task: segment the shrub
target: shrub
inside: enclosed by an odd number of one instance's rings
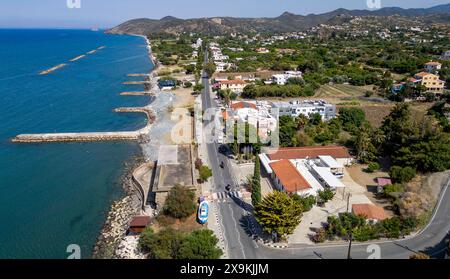
[[[149,253],[150,258],[155,259],[178,259],[181,246],[184,238],[184,234],[174,230],[170,228],[167,228],[156,234],[151,229],[147,229],[139,238],[139,245],[140,249],[144,251]]]
[[[405,167],[403,168],[399,166],[393,166],[390,171],[390,175],[393,180],[398,183],[406,183],[412,180],[416,175],[416,170],[411,167]]]
[[[334,193],[331,189],[327,188],[325,190],[321,191],[318,192],[318,195],[321,201],[321,202],[326,203],[334,198]]]
[[[385,197],[392,198],[395,193],[400,193],[404,192],[404,188],[402,184],[391,184],[393,185],[388,185],[384,186],[383,193]]]
[[[179,185],[175,185],[170,191],[163,209],[164,214],[178,219],[187,217],[193,214],[196,210],[195,196],[194,192],[185,187]]]
[[[368,172],[372,173],[376,171],[380,170],[381,167],[379,163],[375,162],[370,162],[372,163],[369,163],[367,170]]]
[[[211,230],[201,230],[197,231],[193,231],[190,235],[186,237],[181,246],[180,251],[179,259],[219,259],[223,253],[221,249],[217,248],[217,244],[219,241]]]
[[[380,225],[382,229],[382,231],[386,238],[399,238],[401,234],[401,220],[397,217],[392,217],[394,218],[386,219],[380,222]]]
[[[206,182],[211,176],[212,178],[212,171],[209,167],[202,165],[199,169],[200,179],[202,182]]]
[[[325,242],[327,237],[327,233],[325,229],[324,228],[320,228],[312,237],[311,240],[315,243],[321,243]]]
[[[303,212],[307,212],[311,210],[316,203],[316,199],[314,196],[302,197],[296,194],[292,196],[293,200],[300,204],[302,206]]]
[[[366,91],[364,95],[366,96],[364,97],[369,97],[373,96],[373,92],[371,91]]]
[[[378,231],[375,226],[370,224],[367,224],[353,229],[353,238],[357,241],[363,242],[376,239],[378,238]]]

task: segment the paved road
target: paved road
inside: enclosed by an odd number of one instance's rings
[[[228,254],[231,259],[253,259],[258,257],[255,252],[259,246],[249,235],[245,228],[248,221],[247,218],[251,217],[246,209],[250,206],[245,204],[242,200],[235,198],[228,202],[218,204],[220,220],[226,244],[228,247]],[[215,143],[208,143],[207,148],[210,166],[213,172],[214,192],[222,192],[227,190],[225,188],[227,185],[236,186],[237,184],[230,172],[231,166],[227,157],[218,152],[219,144]],[[211,99],[210,84],[209,79],[204,72],[203,77],[203,84],[205,89],[202,95],[203,110],[216,107]],[[205,55],[205,61],[209,61],[207,52]],[[223,170],[220,166],[222,162],[225,164]],[[204,126],[208,125],[210,121],[205,121]]]
[[[291,247],[283,250],[268,248],[253,240],[247,228],[251,217],[246,209],[250,206],[238,198],[228,203],[222,203],[218,205],[221,224],[228,250],[229,258],[234,259],[327,259],[346,259],[348,252],[348,244],[319,246],[315,245],[307,245]],[[435,213],[430,223],[419,235],[403,240],[374,242],[362,244],[352,244],[351,257],[355,259],[366,259],[372,256],[376,258],[380,257],[384,259],[407,259],[413,253],[419,251],[425,251],[434,257],[440,257],[445,254],[446,247],[443,241],[450,231],[450,198],[450,179],[443,191]],[[236,185],[230,172],[230,164],[227,157],[219,153],[217,143],[209,143],[207,147],[209,159],[213,173],[214,192],[223,192],[227,184]],[[203,84],[205,88],[202,97],[204,111],[215,106],[211,99],[210,84],[208,76],[203,73]],[[225,165],[224,169],[220,167],[222,161]],[[205,61],[209,60],[206,52]]]

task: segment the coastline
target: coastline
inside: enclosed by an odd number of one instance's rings
[[[92,252],[92,258],[97,259],[119,259],[124,257],[119,250],[125,240],[126,243],[126,233],[129,223],[134,216],[144,214],[141,206],[140,195],[133,181],[133,175],[134,171],[146,163],[153,159],[146,155],[144,144],[151,139],[146,139],[139,143],[141,150],[140,156],[131,159],[131,163],[126,163],[124,173],[121,179],[122,187],[124,191],[124,195],[121,199],[114,201],[110,208],[105,222],[98,236]],[[156,79],[156,71],[159,67],[159,63],[151,50],[151,45],[150,41],[147,37],[142,35],[129,34],[127,35],[141,37],[145,40],[149,57],[154,66],[150,72],[148,78],[152,86],[150,91],[159,91],[153,89],[157,86]],[[154,97],[146,107],[149,108],[158,98],[157,92],[155,92]],[[150,134],[151,127],[148,132]]]

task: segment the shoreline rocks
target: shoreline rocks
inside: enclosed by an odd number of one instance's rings
[[[141,210],[141,202],[135,187],[133,185],[132,174],[135,168],[142,164],[143,160],[142,158],[138,158],[129,166],[126,167],[126,171],[122,180],[122,185],[126,195],[121,199],[113,203],[109,211],[107,219],[98,238],[92,254],[92,258],[97,259],[114,259],[118,258],[117,251],[122,240],[126,235],[130,221],[135,215],[139,215]]]

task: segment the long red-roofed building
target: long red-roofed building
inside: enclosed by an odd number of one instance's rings
[[[296,193],[300,195],[304,195],[309,194],[313,187],[310,184],[302,175],[293,164],[290,160],[279,160],[281,161],[274,162],[270,164],[273,171],[273,175],[274,181],[278,188],[292,194]]]

